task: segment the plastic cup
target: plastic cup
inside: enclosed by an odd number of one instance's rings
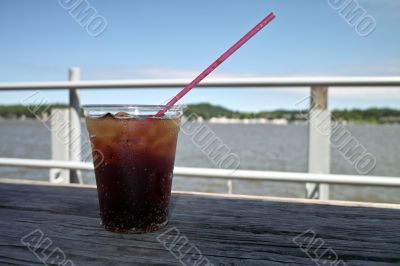
[[[157,230],[168,223],[168,216],[177,139],[180,126],[180,119],[184,109],[180,106],[175,106],[169,109],[162,118],[153,116],[165,107],[153,105],[92,105],[83,107],[86,119],[86,123],[92,147],[93,158],[102,158],[96,165],[95,172],[102,225],[109,231],[118,232],[143,233]]]

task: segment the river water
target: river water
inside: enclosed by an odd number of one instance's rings
[[[207,124],[215,133],[240,159],[240,169],[278,171],[284,171],[307,172],[307,151],[308,141],[307,137],[308,127],[304,125],[275,125],[213,124]],[[1,157],[9,157],[43,159],[51,159],[51,135],[49,130],[38,121],[25,121],[4,120],[0,122],[0,147]],[[377,159],[376,168],[368,175],[389,176],[400,176],[400,125],[350,125],[346,127],[351,133]],[[379,202],[391,202],[400,203],[400,188],[331,185],[331,199]],[[294,197],[305,197],[304,184],[277,182],[251,181],[233,181],[233,192],[239,194]],[[215,164],[194,144],[190,136],[180,133],[176,158],[176,166],[217,168]],[[173,189],[189,191],[218,192],[225,193],[227,190],[226,181],[195,178],[174,177]],[[48,171],[44,170],[4,167],[0,167],[0,177],[40,180],[48,180]],[[331,155],[331,173],[358,175],[354,166],[345,159],[340,152],[332,148]],[[92,172],[83,172],[84,182],[94,184],[95,180]],[[84,129],[83,143],[87,141],[87,133]]]

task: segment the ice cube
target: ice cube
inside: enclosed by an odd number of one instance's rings
[[[113,114],[112,116],[112,114],[108,112],[109,113],[107,113],[101,118],[115,118]]]
[[[116,112],[115,117],[120,118],[124,117],[128,117],[131,115],[127,114],[129,113],[123,112],[122,111],[117,113]]]

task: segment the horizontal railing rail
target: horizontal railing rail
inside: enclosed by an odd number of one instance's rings
[[[179,167],[174,167],[174,175],[179,176],[203,178],[229,179],[236,180],[271,181],[304,183],[309,182],[333,184],[352,185],[385,186],[396,187],[400,187],[400,178],[395,177],[377,176],[338,175],[336,174],[321,174],[294,172],[261,171],[247,170],[238,170],[203,168]],[[69,169],[89,171],[93,171],[94,167],[92,163],[65,161],[28,159],[10,158],[0,158],[0,166],[37,168],[46,169],[56,168],[65,169]]]
[[[400,86],[400,77],[251,77],[247,78],[218,78],[208,79],[202,82],[197,86],[202,87],[240,88],[247,87],[261,88],[270,87],[299,87],[322,86],[341,87],[346,86],[371,88],[379,86],[392,87],[396,87]],[[0,90],[51,90],[76,88],[83,89],[99,89],[122,88],[182,88],[192,80],[188,79],[136,79],[134,80],[105,80],[83,81],[65,81],[43,82],[28,82],[6,83],[0,83]]]

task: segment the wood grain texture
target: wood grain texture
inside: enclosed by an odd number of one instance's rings
[[[251,199],[252,198],[216,197],[209,195],[194,195],[181,193],[173,195],[170,222],[166,228],[158,232],[139,235],[109,233],[100,226],[96,189],[88,187],[83,188],[4,183],[0,183],[0,265],[43,265],[37,257],[21,242],[21,238],[39,228],[47,238],[51,239],[52,245],[47,249],[39,248],[36,252],[48,252],[57,246],[74,265],[194,265],[194,260],[183,264],[156,239],[159,235],[174,228],[179,230],[179,236],[186,236],[189,242],[184,245],[177,244],[172,250],[177,254],[179,248],[195,247],[214,265],[331,265],[321,260],[317,264],[300,249],[294,238],[307,230],[311,230],[316,234],[315,238],[323,241],[323,245],[316,255],[329,248],[345,263],[340,265],[400,265],[400,209],[354,207]],[[187,254],[197,255],[193,248]],[[308,252],[315,252],[315,247]],[[205,261],[200,265],[206,265]]]

